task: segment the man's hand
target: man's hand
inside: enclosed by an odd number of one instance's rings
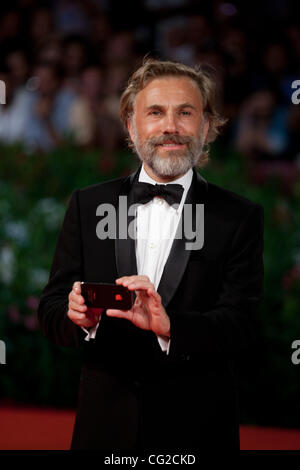
[[[84,328],[88,328],[96,326],[99,321],[103,309],[99,308],[88,308],[85,304],[84,298],[81,294],[81,285],[79,281],[73,284],[73,288],[68,297],[69,299],[68,310],[67,314],[71,321],[77,325]]]
[[[134,275],[132,276],[125,276],[116,280],[117,284],[125,286],[130,290],[135,290],[136,294],[136,299],[134,304],[131,309],[126,311],[114,309],[108,309],[105,313],[109,316],[128,319],[139,328],[147,330],[152,330],[156,335],[161,336],[170,337],[170,320],[161,302],[161,296],[157,293],[153,284],[152,284],[147,276],[139,275]]]

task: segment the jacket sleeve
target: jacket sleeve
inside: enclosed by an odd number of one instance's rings
[[[78,192],[80,191],[76,190],[71,195],[56,247],[52,264],[48,283],[41,294],[38,312],[38,317],[41,328],[45,336],[55,343],[63,346],[78,347],[86,334],[67,317],[68,308],[68,296],[72,288],[74,282],[82,279],[83,264],[82,263],[82,254],[81,233],[79,219]]]
[[[256,338],[257,315],[260,301],[263,293],[264,272],[263,259],[263,248],[264,214],[262,205],[257,204],[252,207],[239,226],[232,241],[223,271],[221,287],[217,300],[211,309],[205,312],[193,311],[176,311],[168,312],[171,319],[171,338],[169,354],[170,359],[199,357],[214,357],[231,358],[249,347]]]

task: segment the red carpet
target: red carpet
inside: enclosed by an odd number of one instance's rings
[[[69,449],[71,441],[75,415],[73,411],[63,411],[55,409],[24,408],[16,406],[4,406],[0,408],[0,450],[62,450]]]
[[[50,409],[44,409],[13,406],[0,406],[0,450],[68,450],[70,446],[75,415],[74,411]],[[277,429],[271,428],[261,428],[246,426],[242,426],[240,432],[242,450],[300,450],[300,430]]]

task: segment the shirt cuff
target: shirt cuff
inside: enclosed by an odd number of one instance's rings
[[[85,341],[89,341],[91,339],[95,339],[96,334],[100,321],[101,317],[100,316],[99,322],[93,327],[89,329],[89,330],[83,327],[81,327],[83,331],[87,333],[87,335],[84,339]]]
[[[158,341],[161,348],[164,353],[165,351],[167,355],[169,354],[170,342],[170,338],[168,339],[163,338],[165,337],[157,336]]]

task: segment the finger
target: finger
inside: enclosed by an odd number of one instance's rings
[[[162,307],[161,296],[156,292],[154,288],[150,288],[145,290],[144,289],[136,290],[136,302],[135,300],[136,306],[137,306],[141,305],[148,301],[152,302],[155,309],[159,309]]]
[[[147,294],[152,297],[157,307],[160,307],[162,304],[161,300],[161,296],[154,290],[150,288],[150,289],[147,290]]]
[[[68,316],[73,323],[80,327],[88,328],[89,327],[96,326],[94,325],[98,322],[94,319],[96,318],[89,318],[84,314],[79,313],[71,309],[68,312]]]
[[[150,288],[154,289],[154,288],[153,284],[149,281],[143,280],[134,280],[127,284],[127,288],[130,290],[146,290]]]
[[[82,312],[82,313],[87,311],[87,306],[71,300],[69,303],[69,308],[75,311]]]
[[[126,310],[111,309],[107,309],[106,312],[107,315],[111,317],[121,318],[130,319],[132,315],[132,313],[130,310],[124,311]]]
[[[85,300],[83,296],[79,294],[72,290],[69,295],[69,300],[80,304],[84,304],[85,302]]]
[[[156,300],[161,303],[161,297],[155,289],[151,288],[150,287],[147,291],[148,294],[150,295]]]
[[[124,276],[120,278],[116,279],[116,283],[126,285],[131,282],[137,280],[139,280],[150,281],[149,277],[145,275],[134,275],[130,276]]]
[[[86,315],[84,313],[80,313],[70,308],[68,311],[67,315],[74,323],[78,324],[84,320],[86,319]]]
[[[81,294],[81,282],[79,281],[77,281],[73,283],[73,285],[72,290],[77,293]]]

